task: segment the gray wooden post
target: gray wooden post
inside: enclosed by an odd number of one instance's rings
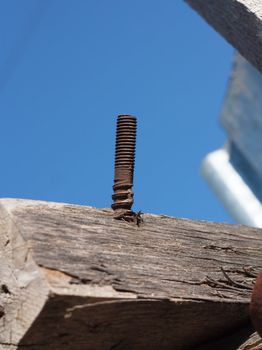
[[[261,0],[184,0],[189,4],[204,17],[207,22],[216,30],[244,56],[248,60],[259,70],[262,71],[262,4]]]

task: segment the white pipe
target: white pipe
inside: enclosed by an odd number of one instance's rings
[[[201,166],[201,172],[204,177],[231,215],[238,223],[260,228],[262,228],[262,205],[255,195],[243,179],[230,162],[228,151],[225,149],[221,149],[207,155],[204,159]]]

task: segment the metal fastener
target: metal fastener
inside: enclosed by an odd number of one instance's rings
[[[136,130],[137,124],[136,117],[129,115],[119,115],[117,121],[116,137],[115,158],[114,184],[113,186],[114,194],[111,196],[114,202],[111,207],[115,212],[115,219],[123,219],[127,221],[134,221],[134,216],[136,215],[131,209],[134,201],[133,199],[134,195],[132,189],[133,183],[135,156],[136,138]]]

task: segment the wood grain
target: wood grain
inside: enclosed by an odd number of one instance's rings
[[[262,2],[259,0],[184,0],[189,4],[212,26],[249,61],[259,70],[262,71]]]
[[[71,349],[73,344],[75,349],[188,349],[235,331],[249,323],[248,308],[251,290],[255,276],[262,266],[262,255],[261,230],[242,226],[211,223],[172,218],[161,215],[146,214],[141,226],[115,220],[111,210],[56,203],[8,199],[2,199],[0,203],[0,252],[0,278],[4,292],[0,293],[0,303],[4,314],[0,320],[0,344],[19,349],[25,346],[29,349]]]

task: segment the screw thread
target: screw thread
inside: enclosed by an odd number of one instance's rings
[[[132,190],[135,158],[136,132],[136,118],[132,116],[128,115],[119,115],[117,121],[116,137],[115,158],[115,166],[114,183],[113,187],[114,193],[112,196],[114,202],[111,207],[114,211],[121,210],[130,211],[133,204],[133,194]]]

